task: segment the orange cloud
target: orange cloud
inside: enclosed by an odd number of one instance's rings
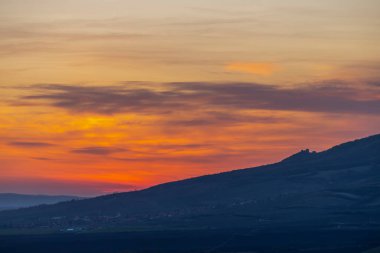
[[[264,76],[269,76],[279,69],[279,68],[276,64],[270,63],[260,63],[244,62],[246,63],[238,62],[234,62],[236,63],[231,63],[226,66],[226,70],[235,72],[246,73]]]

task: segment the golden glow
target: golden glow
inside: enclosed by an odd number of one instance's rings
[[[279,70],[280,68],[276,65],[272,63],[232,63],[226,66],[226,70],[231,71],[246,73],[257,75],[268,76],[272,75],[274,72]]]

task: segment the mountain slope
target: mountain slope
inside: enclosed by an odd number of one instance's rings
[[[0,210],[13,209],[35,206],[45,204],[54,204],[60,202],[67,201],[75,199],[81,199],[80,197],[72,196],[63,196],[41,195],[28,195],[24,194],[6,193],[0,193]]]
[[[380,134],[367,138],[343,144],[319,153],[304,151],[275,164],[189,179],[160,185],[141,191],[109,195],[96,198],[12,211],[0,212],[0,227],[31,228],[45,226],[56,229],[66,228],[73,225],[86,229],[120,227],[169,228],[207,228],[240,227],[268,228],[279,226],[296,226],[349,227],[354,228],[380,226]]]

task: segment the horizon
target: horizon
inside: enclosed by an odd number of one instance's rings
[[[35,194],[19,192],[0,192],[0,195],[3,194],[32,196],[36,196],[59,197],[71,197],[92,198],[99,197],[111,194],[116,194],[130,192],[139,191],[147,189],[163,184],[171,183],[200,177],[205,176],[214,175],[216,174],[203,174],[205,175],[194,176],[196,177],[185,178],[174,181],[161,182],[161,183],[154,185],[149,186],[144,188],[136,189],[131,190],[122,192],[111,192],[103,194],[93,195],[81,195],[59,194],[51,194],[37,193]],[[326,151],[330,150],[330,149],[338,146],[339,145],[359,140],[361,140],[376,136],[380,136],[380,133],[379,133],[372,135],[363,137],[359,139],[356,139],[337,144],[327,149],[319,151],[312,150],[306,149],[307,150],[311,152],[316,152],[317,154]],[[271,165],[271,163],[268,163],[264,164],[258,165],[254,167],[240,168],[236,168],[228,170],[222,172],[220,173],[225,173],[232,172],[237,170],[254,169],[261,166]],[[301,149],[299,152],[295,153],[283,158],[282,160],[272,163],[272,164],[280,162],[283,160],[301,152],[305,150],[305,149]]]
[[[0,36],[0,151],[0,192],[27,194],[94,196],[142,189],[163,183],[277,162],[306,148],[320,152],[341,143],[379,134],[380,124],[380,83],[379,20],[380,2],[376,0],[324,0],[316,2],[293,0],[248,1],[244,0],[230,1],[224,0],[139,2],[128,0],[43,0],[39,1],[17,0],[3,0],[0,4]]]

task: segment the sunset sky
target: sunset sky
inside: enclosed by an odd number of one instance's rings
[[[0,192],[95,195],[139,189],[163,182],[276,162],[304,148],[320,151],[336,144],[380,132],[380,0],[183,0],[0,0]]]

